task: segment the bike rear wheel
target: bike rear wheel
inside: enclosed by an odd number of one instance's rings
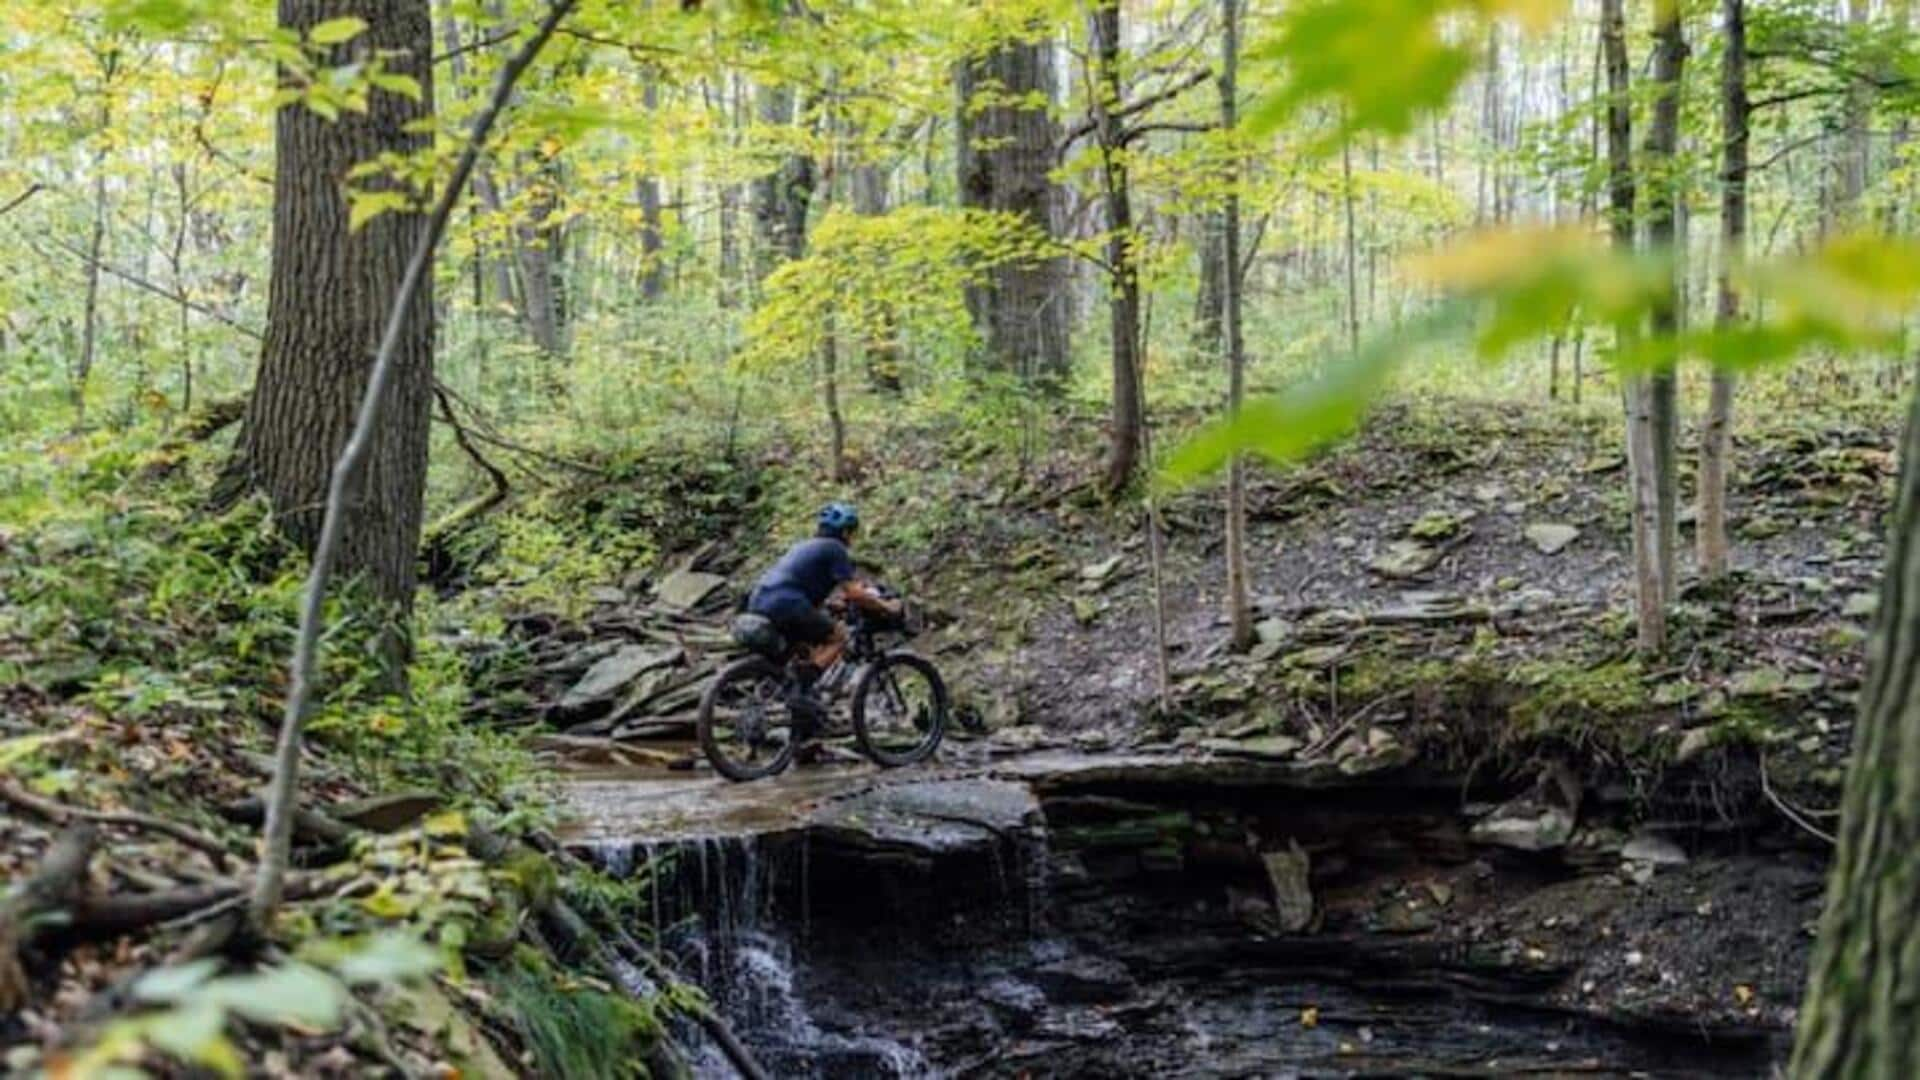
[[[882,656],[862,672],[851,697],[852,728],[862,752],[881,766],[896,767],[917,763],[932,755],[941,743],[949,713],[948,691],[934,664],[912,652],[896,651]]]
[[[703,695],[698,712],[697,733],[703,751],[715,770],[732,781],[749,781],[776,774],[790,765],[794,752],[793,720],[785,671],[776,663],[758,656],[741,659],[723,669]]]

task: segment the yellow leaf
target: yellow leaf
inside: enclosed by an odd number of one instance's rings
[[[468,827],[463,814],[456,810],[448,810],[429,817],[423,822],[423,831],[429,836],[449,837],[466,835]]]

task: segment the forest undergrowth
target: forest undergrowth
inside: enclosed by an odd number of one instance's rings
[[[222,1070],[237,1052],[299,1075],[353,1074],[369,1056],[461,1068],[615,1075],[631,1058],[553,1065],[554,1056],[589,1053],[568,1026],[615,1027],[645,1046],[690,990],[654,1006],[564,966],[577,947],[526,934],[527,919],[555,894],[597,913],[635,913],[640,884],[475,854],[488,837],[548,835],[552,762],[531,749],[554,716],[515,659],[514,639],[584,618],[609,590],[644,593],[667,569],[698,556],[741,589],[827,494],[858,499],[874,526],[859,556],[929,612],[931,649],[996,752],[1157,750],[1313,760],[1350,773],[1391,765],[1521,789],[1550,764],[1568,766],[1592,787],[1630,787],[1632,813],[1737,818],[1831,805],[1837,792],[1892,466],[1893,417],[1870,407],[1800,412],[1743,427],[1735,476],[1743,554],[1734,580],[1682,595],[1670,663],[1650,667],[1634,656],[1626,599],[1624,507],[1603,481],[1618,468],[1618,437],[1602,420],[1515,403],[1406,398],[1378,412],[1356,439],[1303,464],[1259,472],[1250,494],[1260,644],[1243,657],[1223,648],[1216,496],[1193,489],[1164,501],[1175,684],[1164,704],[1152,684],[1141,499],[1104,497],[1086,470],[1101,432],[1090,420],[1054,425],[1042,439],[919,415],[877,432],[847,480],[823,484],[805,448],[768,439],[661,442],[595,457],[571,440],[526,456],[509,499],[435,537],[403,695],[392,694],[363,595],[338,596],[306,789],[299,899],[286,919],[294,949],[265,974],[219,974],[188,959],[205,907],[168,907],[219,898],[249,857],[303,566],[254,501],[217,516],[204,509],[222,441],[66,438],[12,459],[0,586],[6,873],[25,876],[86,816],[105,829],[87,891],[156,911],[79,910],[71,924],[35,933],[0,989],[33,1005],[12,1023],[10,1065],[137,1059],[148,1044]],[[246,1016],[253,980],[319,978],[343,988],[333,1014],[246,1025],[240,1051],[215,1026],[196,1041],[165,1033],[184,1016]],[[346,991],[366,971],[438,973],[410,987]],[[449,511],[486,483],[477,472],[443,481]],[[1526,530],[1543,521],[1575,531],[1556,548]]]

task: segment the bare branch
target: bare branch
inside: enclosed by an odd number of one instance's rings
[[[217,838],[183,824],[152,815],[129,811],[105,811],[67,805],[32,793],[12,783],[0,781],[0,800],[56,824],[64,825],[79,820],[115,825],[162,833],[209,855],[217,866],[223,867],[232,854],[225,843]]]
[[[54,243],[60,250],[109,275],[150,293],[186,307],[190,310],[256,340],[264,340],[264,333],[259,329],[239,322],[213,308],[200,303],[175,290],[168,289],[141,276],[102,260],[93,260],[86,252],[55,238]],[[44,257],[49,257],[29,242],[29,247]]]
[[[1210,69],[1199,69],[1155,92],[1124,105],[1110,114],[1114,120],[1122,120],[1160,105],[1211,79],[1214,75]],[[1056,147],[1056,154],[1063,154],[1075,142],[1094,132],[1097,123],[1091,115],[1064,130]]]
[[[0,207],[0,216],[7,214],[44,189],[44,185],[38,182],[34,182],[21,193]]]

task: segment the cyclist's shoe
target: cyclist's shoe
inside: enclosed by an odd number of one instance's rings
[[[795,744],[802,744],[815,740],[826,726],[827,712],[811,695],[802,691],[793,695],[788,704],[793,718],[792,731]]]

